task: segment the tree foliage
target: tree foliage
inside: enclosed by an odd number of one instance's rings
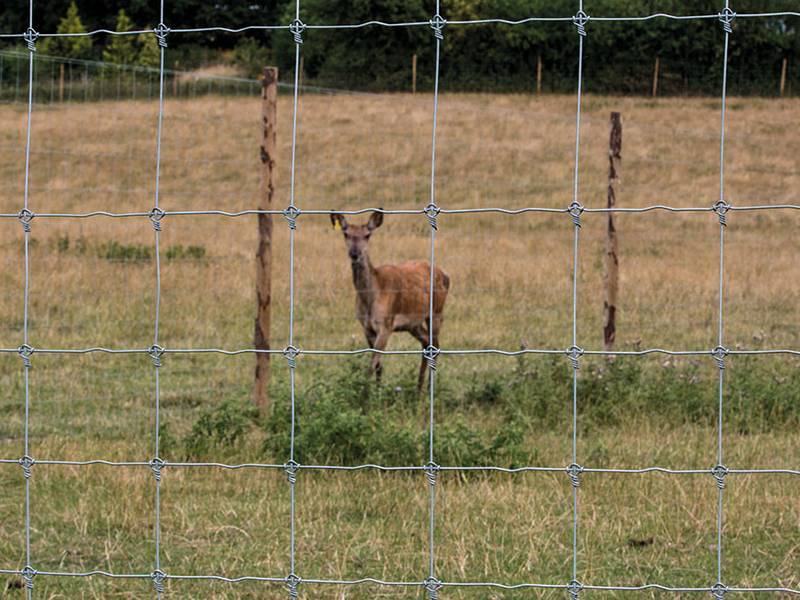
[[[92,37],[87,36],[81,37],[45,38],[42,44],[42,52],[46,54],[74,58],[86,58],[90,56],[92,45]],[[83,33],[87,31],[79,15],[77,4],[73,0],[69,6],[66,14],[59,22],[56,33]]]

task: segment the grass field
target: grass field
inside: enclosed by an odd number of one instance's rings
[[[453,281],[441,343],[446,348],[567,348],[571,343],[572,226],[568,215],[441,215],[436,254]],[[148,219],[34,219],[30,260],[30,345],[39,348],[143,348],[152,344],[154,289],[153,232]],[[575,98],[444,94],[441,100],[436,199],[441,207],[566,207],[572,200]],[[579,574],[583,583],[706,586],[714,583],[716,564],[716,488],[710,475],[585,475],[580,494]],[[431,97],[403,95],[308,96],[300,102],[296,204],[301,208],[420,208],[429,202]],[[443,580],[565,583],[571,577],[571,489],[566,475],[528,474],[461,478],[442,474],[438,491],[437,570]],[[297,485],[298,574],[305,578],[421,580],[427,575],[427,487],[424,475],[302,472]],[[149,102],[34,107],[29,205],[34,212],[147,211],[153,206],[156,106]],[[605,205],[608,111],[621,110],[624,122],[621,206],[711,206],[719,197],[719,102],[708,99],[648,100],[589,96],[583,107],[580,201],[589,208]],[[621,282],[618,332],[619,348],[710,349],[716,345],[719,230],[713,213],[619,215]],[[281,471],[168,468],[163,480],[163,568],[167,573],[284,576],[288,573],[288,486]],[[148,356],[34,356],[31,374],[31,454],[38,459],[149,460],[153,451],[153,368]],[[154,481],[148,468],[38,466],[32,480],[32,555],[36,569],[144,573],[152,571]],[[163,222],[161,345],[168,348],[253,346],[255,218],[167,217]],[[583,359],[579,454],[583,466],[710,468],[717,458],[714,420],[685,418],[649,387],[638,404],[636,386],[697,370],[681,391],[711,395],[704,412],[713,415],[716,368],[713,360],[646,358],[636,380],[609,381],[605,393],[612,413],[618,389],[633,388],[611,419],[593,396],[605,373],[603,360]],[[259,99],[209,98],[168,102],[164,124],[161,205],[165,210],[254,208],[258,200],[260,124]],[[725,343],[730,348],[799,348],[800,310],[796,211],[733,212],[726,232]],[[570,385],[544,384],[545,358],[532,357],[527,387],[502,392],[518,363],[513,358],[443,357],[436,427],[458,423],[481,434],[519,426],[524,464],[563,466],[570,462]],[[794,476],[729,476],[725,499],[724,581],[729,585],[800,587],[800,480]],[[725,198],[734,205],[798,202],[800,142],[791,127],[800,115],[798,100],[730,99]],[[362,348],[345,246],[326,216],[300,215],[296,238],[295,345],[305,349]],[[725,441],[727,466],[799,468],[797,427],[800,381],[792,359],[729,360],[728,389],[737,411],[761,390],[780,406],[750,430],[731,408]],[[161,373],[165,460],[185,458],[185,441],[209,408],[249,399],[253,357],[166,355]],[[600,349],[605,216],[584,214],[578,276],[578,340],[585,349]],[[22,228],[14,219],[0,219],[0,348],[16,348],[22,342]],[[417,357],[386,357],[386,383],[360,412],[424,433],[427,403],[408,392]],[[17,213],[22,203],[26,114],[22,105],[0,105],[0,213]],[[17,465],[0,465],[0,568],[24,566],[23,477]],[[388,216],[370,248],[375,263],[428,257],[429,230],[424,216]],[[15,354],[0,354],[0,457],[22,455],[22,368]],[[145,597],[150,581],[37,577],[36,593],[49,598]],[[273,430],[248,421],[236,443],[213,443],[199,457],[234,463],[286,459],[266,452]],[[276,217],[273,340],[281,348],[288,338],[288,226]],[[331,382],[359,385],[358,376],[341,377],[343,358],[300,357],[297,397],[312,402]],[[277,586],[169,582],[172,597],[284,598]],[[280,97],[277,208],[288,205],[291,101]],[[306,598],[423,597],[419,589],[302,587]],[[445,589],[443,599],[563,597],[565,592]],[[280,360],[274,370],[275,421],[286,406],[286,370]],[[528,395],[548,396],[546,416],[527,419]],[[389,348],[417,348],[410,336],[396,335]],[[22,594],[9,578],[8,598]]]

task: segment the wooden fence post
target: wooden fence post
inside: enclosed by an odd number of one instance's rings
[[[258,202],[259,210],[272,210],[275,183],[277,145],[276,140],[277,118],[277,94],[278,70],[274,67],[265,67],[263,72],[262,91],[262,144],[260,148],[262,171]],[[257,214],[259,238],[256,259],[256,280],[257,308],[255,327],[254,347],[258,350],[270,350],[271,302],[272,214]],[[262,415],[266,415],[269,408],[269,353],[256,353],[254,402]]]
[[[64,98],[65,74],[65,66],[63,62],[59,66],[59,102],[63,104]]]
[[[660,56],[657,56],[655,62],[653,75],[652,94],[653,97],[657,97],[658,93],[658,88],[660,68]]]
[[[616,319],[619,277],[618,244],[617,233],[614,224],[612,212],[608,212],[608,221],[606,245],[606,275],[604,283],[604,347],[606,351],[612,351],[614,346],[616,334]],[[619,183],[620,168],[621,164],[622,130],[621,116],[619,112],[612,112],[610,118],[609,161],[607,200],[607,207],[611,210],[616,204],[616,188]]]
[[[538,54],[537,59],[536,84],[536,94],[541,96],[542,88],[542,59],[541,54]]]
[[[788,62],[788,58],[784,57],[782,62],[782,66],[780,84],[780,96],[783,97],[785,92],[785,88],[787,72]]]
[[[416,95],[417,87],[417,55],[415,52],[412,56],[412,94]]]

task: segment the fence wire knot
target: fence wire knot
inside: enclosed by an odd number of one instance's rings
[[[18,212],[18,218],[22,225],[24,232],[29,233],[31,230],[31,222],[35,215],[33,212],[26,208],[23,209]]]
[[[727,226],[727,213],[730,209],[731,205],[721,200],[714,204],[712,208],[714,212],[718,215],[720,224],[723,226]]]
[[[301,213],[300,209],[299,209],[293,205],[289,205],[283,212],[283,216],[287,221],[291,230],[296,230],[296,222],[297,218]]]
[[[579,595],[583,588],[583,584],[576,580],[571,580],[567,586],[567,589],[569,593],[571,600],[578,600]]]
[[[31,368],[31,357],[34,352],[34,348],[27,344],[24,344],[19,347],[17,351],[23,362],[24,368]]]
[[[171,30],[162,22],[157,25],[153,30],[156,37],[161,48],[167,48],[167,37]]]
[[[723,26],[724,31],[729,34],[733,32],[732,25],[733,22],[736,17],[736,13],[727,6],[723,11],[719,13],[719,19]]]
[[[297,474],[300,468],[300,464],[293,460],[291,460],[284,464],[283,468],[285,473],[287,477],[288,482],[293,485],[297,482]]]
[[[439,349],[429,344],[423,351],[423,356],[427,363],[428,368],[432,371],[436,371],[437,367],[437,363],[436,362],[437,358],[440,353]]]
[[[579,361],[580,357],[584,355],[584,350],[577,346],[572,346],[566,350],[566,354],[571,362],[573,369],[578,370],[580,367]]]
[[[32,567],[30,565],[26,565],[21,571],[21,575],[25,582],[25,586],[29,590],[33,588],[33,578],[37,575],[37,571]]]
[[[430,486],[435,486],[437,482],[438,474],[440,470],[440,465],[434,462],[429,462],[424,468],[428,482]]]
[[[290,24],[289,29],[293,36],[296,44],[303,44],[302,33],[306,30],[306,26],[300,19],[296,19]]]
[[[712,355],[717,364],[718,368],[721,370],[725,370],[725,359],[730,351],[726,348],[722,346],[718,346],[712,351]]]
[[[424,582],[424,587],[428,594],[429,600],[438,600],[438,593],[442,586],[440,581],[434,577],[428,577]]]
[[[439,214],[441,210],[436,204],[430,202],[423,210],[427,218],[430,225],[434,230],[438,230],[438,226],[437,219]]]
[[[157,482],[161,481],[162,476],[161,472],[165,465],[165,461],[158,457],[155,457],[149,461],[149,465],[154,475]]]
[[[723,600],[725,595],[728,591],[728,587],[720,582],[718,582],[711,587],[711,592],[715,600]]]
[[[287,361],[288,365],[290,369],[296,369],[296,359],[300,352],[296,347],[290,345],[285,348],[282,352]]]
[[[36,52],[36,42],[40,34],[36,30],[30,27],[24,32],[23,38],[27,45],[29,52]]]
[[[584,210],[584,206],[578,202],[574,200],[569,206],[567,210],[571,217],[574,225],[577,227],[581,227],[580,219],[582,214]]]
[[[446,20],[438,13],[429,21],[430,26],[433,30],[436,38],[439,40],[443,40],[443,29],[446,24]]]
[[[155,569],[150,575],[151,579],[152,579],[155,591],[159,594],[164,593],[164,582],[167,576],[164,572],[159,569]]]
[[[585,27],[588,22],[591,18],[581,9],[573,18],[573,24],[577,27],[578,35],[585,37],[586,35],[586,31]]]
[[[729,471],[727,467],[723,465],[715,465],[711,470],[711,475],[715,478],[717,486],[720,490],[725,489],[725,478]]]
[[[31,468],[35,463],[35,459],[27,455],[25,455],[20,458],[18,462],[22,469],[25,479],[31,479]]]
[[[566,472],[570,479],[571,483],[574,488],[579,488],[581,483],[580,476],[584,469],[580,464],[572,463],[566,468]]]
[[[148,217],[151,221],[152,224],[155,231],[161,231],[161,220],[165,217],[165,212],[159,208],[155,207],[148,213]]]
[[[155,367],[158,368],[162,366],[161,357],[165,352],[165,350],[163,347],[154,344],[148,348],[147,353],[151,358]]]

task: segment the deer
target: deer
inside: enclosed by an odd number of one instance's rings
[[[386,348],[391,334],[395,332],[407,332],[420,342],[423,352],[429,347],[439,348],[439,335],[443,319],[443,309],[450,286],[450,278],[439,266],[433,269],[433,318],[430,317],[431,266],[429,262],[418,260],[395,264],[373,265],[368,254],[369,241],[375,230],[381,226],[384,216],[382,212],[373,212],[365,225],[349,224],[343,215],[336,213],[330,215],[333,228],[342,230],[351,265],[353,282],[356,292],[355,307],[356,317],[363,329],[367,343],[371,349],[382,351]],[[382,375],[381,353],[372,353],[371,370],[379,383]],[[423,353],[420,366],[417,388],[418,394],[423,388],[427,366],[427,358]]]

